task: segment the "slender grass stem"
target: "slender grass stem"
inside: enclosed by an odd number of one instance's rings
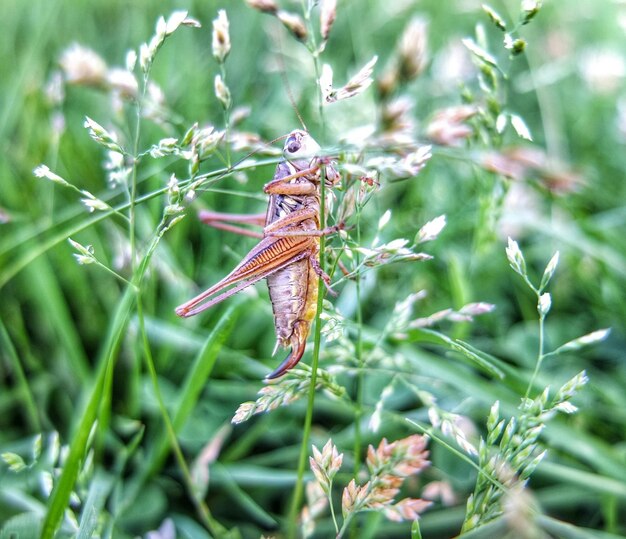
[[[304,490],[304,476],[309,450],[309,441],[312,424],[317,378],[317,370],[319,361],[321,338],[321,325],[320,316],[323,309],[323,301],[325,293],[324,283],[320,276],[318,280],[318,289],[317,308],[315,318],[314,347],[311,366],[312,370],[302,439],[298,464],[297,477],[289,514],[288,535],[289,539],[295,539],[297,531],[297,517]],[[310,19],[310,10],[302,0],[302,9],[309,28],[310,41],[309,48],[313,58],[316,80],[316,84],[319,77],[319,60],[316,42]],[[326,176],[325,169],[322,165],[320,176],[320,212],[319,221],[320,229],[325,228],[325,182]],[[319,242],[319,262],[321,270],[324,271],[325,236],[321,235]],[[320,115],[320,119],[322,126],[322,139],[325,143],[325,125],[321,97],[321,93],[318,91]]]
[[[68,505],[75,482],[79,472],[81,461],[85,454],[93,426],[101,411],[103,394],[107,392],[111,385],[115,365],[136,295],[135,287],[128,286],[118,305],[109,327],[109,333],[103,347],[95,380],[81,418],[71,443],[69,451],[60,476],[56,482],[52,491],[42,526],[41,539],[51,539],[55,536]]]
[[[297,530],[297,517],[304,490],[304,476],[309,450],[309,441],[312,424],[317,378],[317,370],[319,361],[321,338],[321,326],[320,315],[323,309],[323,301],[326,290],[321,276],[318,280],[318,294],[315,321],[314,344],[311,367],[311,379],[307,401],[307,405],[298,465],[296,484],[294,490],[288,524],[288,535],[289,539],[295,539]],[[322,230],[325,226],[325,170],[323,166],[320,176],[320,227]],[[319,242],[319,262],[321,270],[324,271],[324,262],[325,236],[321,235]]]
[[[301,504],[304,487],[304,475],[308,453],[308,446],[312,424],[312,420],[314,407],[315,393],[317,382],[317,369],[319,361],[319,356],[321,340],[321,327],[319,315],[322,311],[323,305],[324,287],[323,282],[320,278],[319,286],[320,290],[318,297],[317,312],[315,322],[314,344],[311,368],[311,378],[307,402],[307,408],[305,418],[301,447],[298,464],[297,478],[293,496],[289,519],[289,530],[288,537],[292,538],[296,537],[297,518],[298,510]],[[323,245],[323,235],[319,243]]]
[[[362,328],[363,324],[361,302],[361,275],[357,272],[355,276],[355,280],[357,301],[356,308],[356,316],[357,330],[355,352],[358,367],[356,395],[355,424],[355,430],[353,450],[354,456],[354,475],[358,474],[360,467],[362,443],[361,434],[361,421],[363,414],[364,390],[364,366],[362,344]],[[360,208],[357,212],[356,234],[357,245],[361,245],[360,222]],[[355,256],[355,263],[357,267],[360,265],[360,254],[358,250],[354,250]]]
[[[135,219],[135,210],[137,194],[137,173],[138,167],[137,158],[139,151],[139,144],[141,128],[141,124],[142,108],[148,84],[149,77],[149,73],[145,72],[143,79],[143,83],[141,93],[136,102],[136,118],[135,129],[133,139],[133,157],[134,161],[132,166],[130,192],[129,197],[129,213],[128,217],[129,221],[129,237],[131,257],[131,266],[134,270],[136,263],[136,242]]]
[[[326,126],[325,117],[322,94],[318,90],[318,107],[322,134],[321,138],[324,143],[326,142]],[[313,55],[314,66],[316,85],[320,78],[320,67],[319,56],[316,51]]]
[[[438,435],[435,429],[423,426],[419,423],[410,419],[405,418],[405,421],[417,428],[421,433],[431,438],[451,453],[471,467],[475,469],[479,478],[489,483],[496,488],[502,490],[503,492],[507,490],[507,487],[505,486],[485,470],[464,452],[459,450],[450,444],[444,439]]]
[[[128,285],[132,284],[126,279],[118,273],[109,267],[97,260],[96,260],[95,264],[99,267],[100,267],[108,273],[123,283],[127,285]]]
[[[200,517],[210,533],[216,536],[223,536],[227,530],[218,522],[213,518],[209,509],[195,487],[188,467],[177,439],[175,430],[166,408],[160,389],[150,345],[145,327],[142,297],[139,291],[137,298],[137,314],[142,341],[144,360],[149,373],[161,415],[163,419],[170,442],[172,448],[189,494],[192,499]]]
[[[231,167],[231,160],[230,137],[230,118],[231,104],[229,103],[223,105],[224,124],[225,132],[224,139],[226,143],[226,163],[229,170]],[[222,79],[226,85],[226,71],[224,62],[220,62],[220,71]]]
[[[362,440],[361,423],[363,415],[364,391],[364,379],[365,375],[362,348],[362,313],[360,297],[361,293],[361,276],[358,271],[355,277],[357,298],[356,313],[357,333],[355,347],[355,351],[357,363],[356,396],[354,428],[354,441],[353,445],[354,463],[353,473],[356,478],[360,469],[362,446]],[[357,210],[357,220],[356,229],[357,245],[361,245],[360,236],[360,210]],[[355,262],[357,266],[360,264],[360,253],[355,249]],[[352,534],[355,538],[358,533],[358,526],[352,527]],[[344,522],[345,527],[348,522]]]
[[[531,391],[542,364],[544,358],[545,324],[545,317],[542,313],[539,318],[538,336],[539,340],[538,349],[538,355],[534,370],[526,390],[525,395],[526,400],[529,396]]]
[[[335,530],[335,533],[338,534],[339,532],[339,528],[335,512],[332,496],[332,478],[329,485],[328,496],[328,501],[330,509],[331,515]]]
[[[308,9],[304,1],[304,0],[301,1],[302,8],[309,31],[310,38],[309,36],[308,48],[312,56],[313,60],[315,76],[315,83],[317,87],[320,77],[320,69],[319,52],[315,32],[313,29],[311,22],[311,9],[313,5],[311,2]],[[322,142],[326,143],[326,126],[322,94],[318,87],[317,95],[318,97],[318,108],[320,119],[321,131],[322,129],[321,138]]]

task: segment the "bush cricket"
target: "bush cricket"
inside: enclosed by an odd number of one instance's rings
[[[342,228],[342,224],[320,229],[320,184],[322,177],[329,188],[340,182],[340,175],[330,162],[323,167],[319,157],[320,145],[304,130],[294,130],[287,137],[283,151],[284,159],[278,164],[273,179],[263,187],[270,197],[260,241],[226,277],[194,298],[176,308],[176,313],[183,317],[193,316],[215,305],[260,280],[266,278],[273,310],[277,340],[274,352],[280,347],[292,347],[289,355],[267,378],[276,379],[296,365],[303,356],[312,321],[316,313],[319,276],[330,291],[330,277],[322,271],[319,261],[319,236],[333,233]],[[262,216],[243,216],[210,212],[200,212],[201,220],[217,228],[258,236],[254,232],[229,224],[224,221],[254,223],[261,222]]]

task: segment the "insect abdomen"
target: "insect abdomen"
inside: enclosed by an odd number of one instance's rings
[[[288,346],[293,333],[294,325],[298,320],[309,325],[314,316],[317,297],[317,278],[315,274],[311,275],[312,271],[308,258],[293,263],[271,275],[267,279],[268,287],[273,310],[277,340],[281,346]]]

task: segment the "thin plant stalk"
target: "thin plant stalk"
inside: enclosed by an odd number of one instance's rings
[[[213,518],[208,507],[194,486],[191,475],[180,446],[177,439],[176,434],[163,399],[158,382],[157,374],[146,330],[141,292],[138,292],[137,301],[137,313],[142,341],[145,363],[149,373],[153,387],[153,389],[166,429],[173,451],[188,491],[204,524],[212,535],[217,536],[222,536],[227,530],[218,522]]]
[[[328,499],[331,515],[332,520],[334,525],[336,535],[337,534],[339,534],[339,527],[336,516],[332,496],[332,492],[333,480],[331,479],[329,483],[328,495]]]
[[[223,110],[225,129],[224,139],[226,142],[226,160],[227,168],[231,169],[232,164],[231,163],[230,135],[231,125],[230,116],[230,112],[231,105],[229,104],[228,106],[224,105]],[[224,62],[220,62],[220,70],[222,79],[226,84],[226,71]]]
[[[42,526],[41,539],[51,539],[55,536],[69,502],[71,493],[78,475],[81,460],[85,454],[92,429],[101,408],[101,399],[112,378],[113,370],[125,332],[135,298],[136,290],[134,286],[128,286],[119,304],[111,323],[108,336],[103,349],[103,355],[100,361],[97,375],[83,414],[76,430],[61,474],[52,491]]]
[[[98,260],[95,260],[94,264],[102,269],[111,275],[118,280],[126,285],[130,285],[131,284],[128,280],[118,273],[111,268],[104,264]]]
[[[537,377],[545,356],[544,352],[545,330],[545,319],[546,313],[541,312],[539,313],[538,328],[538,337],[539,341],[538,348],[538,355],[534,370],[526,390],[524,398],[529,398],[530,393]],[[521,274],[522,278],[527,285],[535,294],[539,303],[542,291],[542,287],[539,288],[535,287],[526,274]]]
[[[353,443],[354,465],[353,472],[355,478],[360,470],[361,463],[362,441],[361,422],[363,415],[364,393],[364,380],[365,376],[364,361],[362,350],[362,328],[363,324],[362,320],[361,297],[361,272],[357,271],[354,278],[355,278],[357,302],[356,307],[356,317],[357,331],[355,347],[355,352],[357,363],[356,392],[356,399],[354,413],[354,439]],[[356,218],[356,233],[357,245],[361,245],[360,238],[360,207],[357,203]],[[356,267],[360,266],[360,254],[358,250],[354,250]],[[354,525],[351,536],[356,537],[358,534],[358,528]]]
[[[525,395],[526,400],[529,396],[542,364],[543,360],[545,356],[544,351],[545,329],[545,315],[541,313],[539,318],[538,337],[539,342],[538,347],[538,355],[534,370],[526,390]],[[537,292],[537,296],[539,297],[539,292]]]
[[[318,108],[322,133],[322,139],[323,143],[326,143],[326,126],[324,108],[323,99],[321,91],[318,91]],[[320,68],[319,56],[316,50],[313,54],[313,58],[315,77],[316,83],[317,85],[321,75]],[[315,42],[313,42],[313,46],[315,47]]]
[[[311,367],[311,377],[302,439],[298,464],[297,478],[289,514],[288,535],[289,539],[295,539],[297,531],[297,517],[304,490],[304,477],[309,449],[308,447],[311,430],[317,380],[317,370],[319,361],[321,338],[321,325],[320,316],[323,309],[323,301],[326,289],[321,276],[318,280],[318,297],[315,323],[314,344]],[[320,229],[325,229],[325,168],[322,167],[320,177]],[[310,32],[311,39],[309,49],[312,54],[315,72],[316,84],[319,79],[319,60],[314,32]],[[319,262],[321,270],[324,271],[325,236],[321,235],[319,243],[320,258]],[[318,89],[320,120],[322,127],[323,142],[325,137],[325,126],[321,93]],[[311,30],[310,12],[304,0],[301,1],[302,9],[307,25]]]
[[[361,281],[360,272],[356,272],[355,278],[357,302],[356,307],[356,320],[357,326],[356,345],[355,349],[357,364],[357,378],[355,418],[355,428],[353,452],[354,454],[354,475],[356,476],[360,469],[362,443],[361,436],[361,419],[363,415],[364,389],[364,365],[362,349],[362,311],[360,298],[361,296]],[[361,245],[360,238],[360,207],[357,206],[356,225],[356,231],[357,245]],[[360,254],[358,250],[354,250],[356,267],[360,266]]]
[[[307,405],[298,465],[297,477],[290,510],[287,536],[291,539],[295,539],[297,530],[297,515],[302,500],[304,488],[304,477],[309,449],[309,440],[311,430],[317,380],[317,370],[319,361],[321,338],[321,325],[320,316],[323,309],[323,301],[325,293],[325,285],[321,277],[318,280],[318,290],[317,307],[315,319],[314,345],[311,366],[311,378],[307,400]],[[322,167],[320,178],[320,229],[325,228],[325,168]],[[319,265],[324,272],[324,260],[325,236],[321,234],[319,243],[320,255]]]
[[[318,108],[322,133],[322,142],[325,143],[326,129],[325,117],[323,103],[323,97],[319,88],[320,70],[319,54],[317,42],[311,22],[311,10],[314,4],[309,1],[309,7],[307,7],[305,0],[301,0],[302,11],[309,31],[310,39],[307,45],[313,59],[316,85],[318,88]]]
[[[134,270],[136,262],[136,242],[135,219],[135,211],[137,192],[137,158],[139,151],[139,145],[141,126],[142,103],[145,98],[149,76],[149,72],[145,72],[143,79],[143,83],[141,93],[136,102],[136,121],[133,142],[133,152],[134,160],[131,175],[131,183],[129,197],[129,237],[131,257],[131,267]]]

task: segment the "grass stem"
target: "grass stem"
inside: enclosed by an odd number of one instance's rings
[[[319,360],[321,340],[321,324],[320,315],[323,309],[323,301],[326,289],[321,276],[318,280],[318,290],[317,307],[315,319],[314,344],[311,367],[311,377],[307,402],[307,406],[299,457],[296,483],[293,494],[291,508],[289,513],[288,534],[289,539],[295,539],[297,530],[297,517],[304,490],[304,476],[309,450],[309,441],[312,424],[317,378],[317,371]],[[320,229],[325,228],[325,170],[323,166],[320,176]],[[324,271],[324,264],[325,236],[321,235],[319,241],[319,247],[320,253],[319,262],[321,270]]]
[[[188,467],[166,407],[159,387],[158,378],[145,326],[143,307],[140,291],[137,298],[137,314],[141,336],[143,349],[143,357],[151,379],[154,393],[169,439],[175,457],[182,474],[185,485],[202,521],[212,535],[219,537],[224,535],[227,530],[218,522],[213,518],[209,509],[195,487]]]
[[[537,359],[534,370],[526,390],[525,395],[525,399],[529,398],[533,386],[540,370],[543,360],[545,356],[544,352],[545,330],[545,315],[541,314],[539,318],[538,325],[538,337],[539,341],[538,348],[538,354]]]

